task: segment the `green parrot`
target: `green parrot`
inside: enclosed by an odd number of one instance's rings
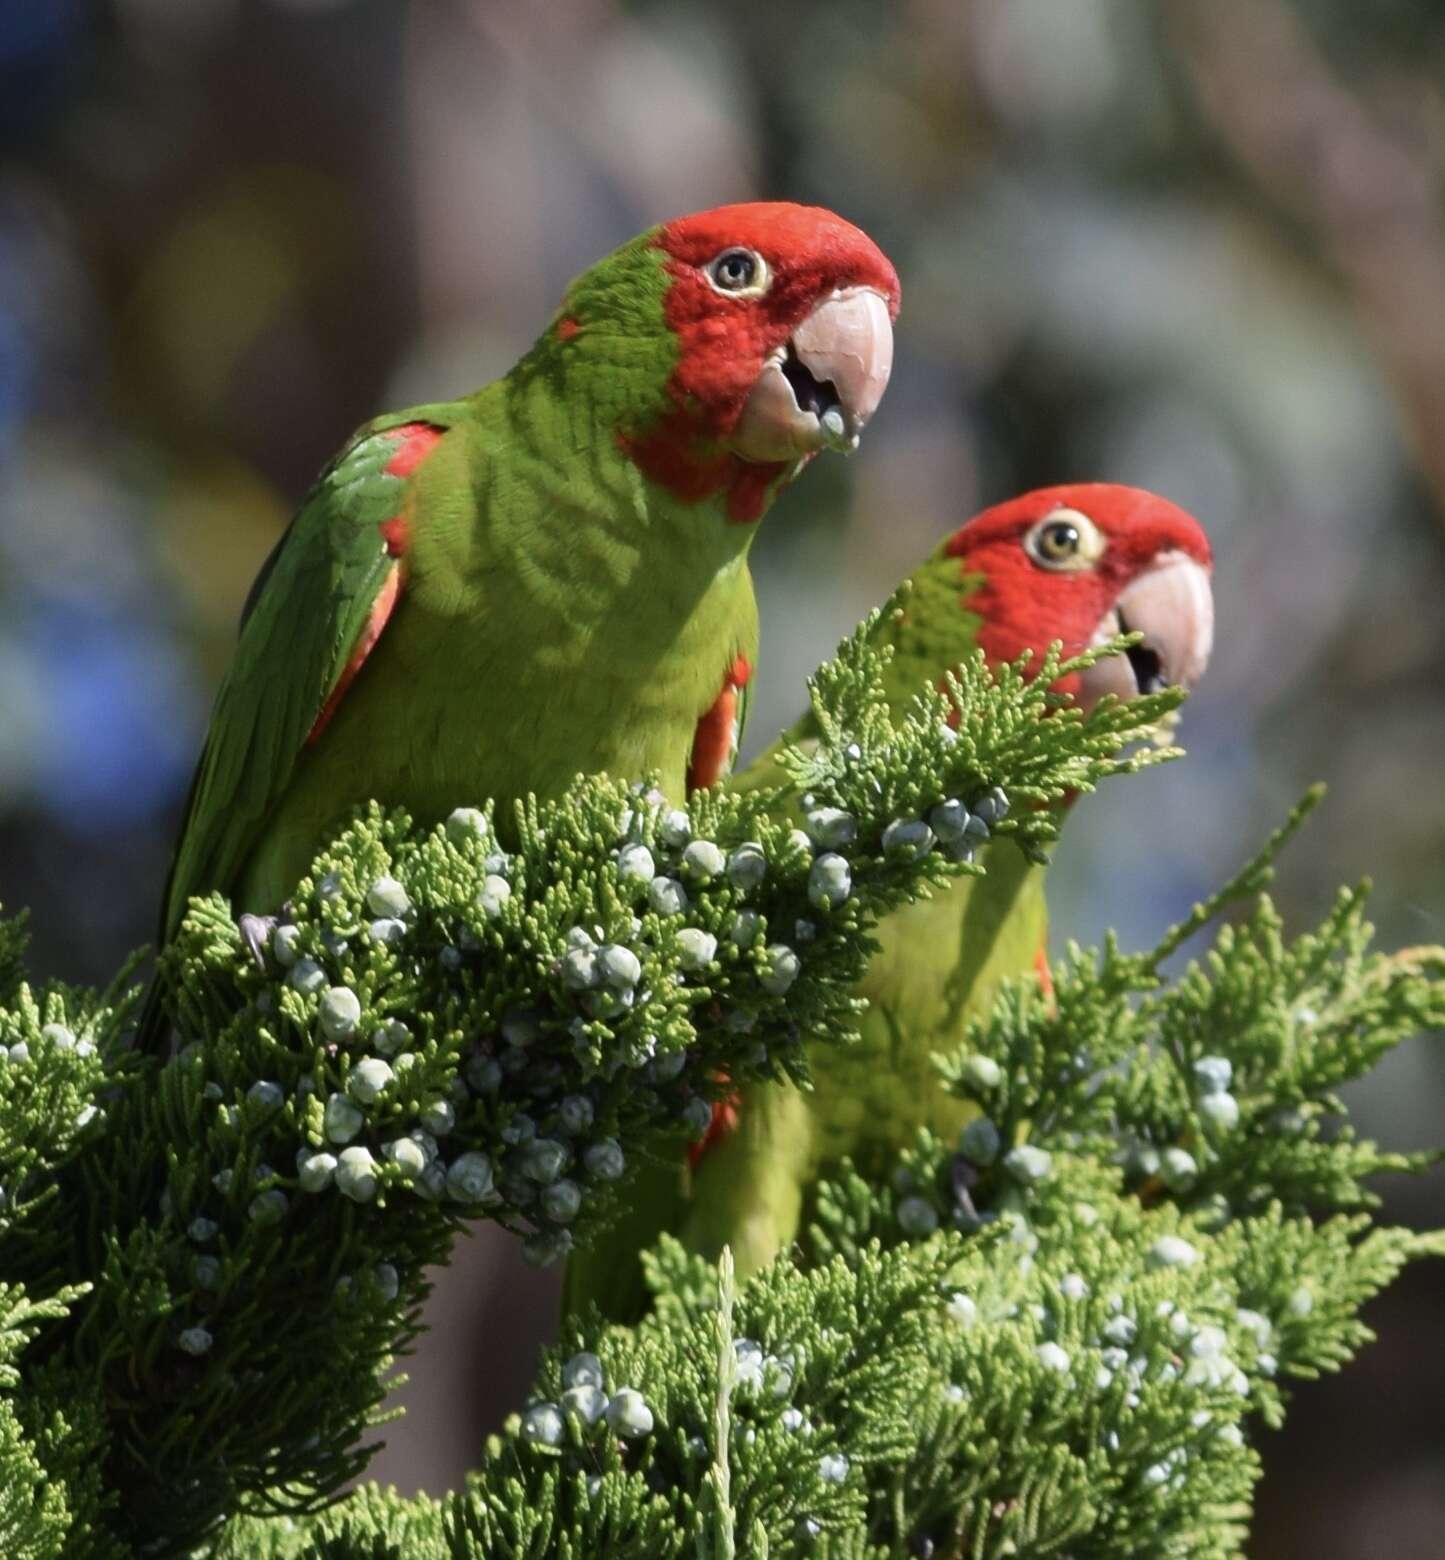
[[[950,1139],[972,1114],[968,1106],[941,1091],[930,1057],[957,1044],[966,1019],[987,1009],[1000,982],[1035,969],[1047,985],[1045,874],[1003,836],[988,848],[986,876],[962,878],[887,917],[875,932],[881,945],[856,993],[868,1001],[856,1046],[819,1046],[810,1053],[811,1092],[780,1084],[756,1084],[715,1109],[712,1127],[683,1166],[645,1169],[620,1225],[569,1262],[564,1301],[569,1311],[594,1301],[615,1320],[633,1321],[647,1303],[638,1254],[666,1230],[711,1260],[730,1245],[740,1278],[760,1270],[807,1225],[815,1183],[846,1156],[866,1175],[882,1176],[922,1125]],[[1193,684],[1205,669],[1212,641],[1211,551],[1199,523],[1176,506],[1140,489],[1107,484],[1075,484],[1039,490],[988,509],[950,536],[912,577],[903,608],[878,620],[874,641],[893,646],[886,688],[894,714],[978,646],[998,665],[1061,640],[1069,654],[1128,630],[1144,634],[1141,644],[1058,683],[1088,708],[1106,692],[1128,699],[1170,683]],[[805,744],[818,735],[810,712],[732,782],[740,791],[777,786],[786,779],[777,756],[784,742]],[[938,837],[965,844],[986,840],[999,803],[991,798],[972,817],[956,802],[931,819]]]
[[[320,476],[264,566],[245,606],[236,654],[220,688],[163,899],[160,942],[173,938],[191,896],[217,890],[230,895],[255,950],[270,928],[259,912],[275,911],[350,810],[372,798],[433,822],[461,804],[495,798],[504,832],[514,799],[558,794],[578,772],[657,776],[670,799],[717,780],[729,764],[757,646],[757,611],[746,558],[758,522],[780,490],[820,448],[853,449],[887,386],[900,288],[892,265],[865,233],[828,211],[787,202],[731,205],[670,221],[632,240],[574,280],[544,334],[506,376],[465,398],[381,416],[359,430]],[[168,1029],[158,981],[140,1026],[139,1044],[155,1049]]]

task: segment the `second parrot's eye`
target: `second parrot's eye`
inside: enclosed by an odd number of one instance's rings
[[[706,272],[709,281],[716,290],[734,296],[757,296],[766,290],[770,279],[766,263],[761,255],[747,248],[733,247],[721,252],[707,265]]]
[[[1035,562],[1045,568],[1061,571],[1084,570],[1094,563],[1104,550],[1104,539],[1092,521],[1080,511],[1059,507],[1034,525],[1024,538],[1024,547]]]

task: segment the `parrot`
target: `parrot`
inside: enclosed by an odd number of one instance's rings
[[[959,1044],[967,1019],[986,1013],[1001,982],[1035,970],[1047,989],[1045,867],[1031,863],[1004,834],[987,846],[985,875],[961,877],[884,917],[873,933],[880,945],[854,994],[867,1001],[856,1044],[810,1046],[811,1091],[780,1082],[757,1083],[715,1105],[712,1126],[684,1163],[644,1167],[628,1207],[611,1233],[569,1259],[563,1306],[570,1313],[594,1302],[613,1321],[634,1322],[648,1303],[640,1254],[665,1232],[710,1261],[730,1246],[739,1282],[763,1268],[807,1227],[815,1185],[848,1158],[865,1177],[883,1177],[922,1126],[950,1139],[975,1112],[942,1090],[930,1058]],[[1103,482],[1041,488],[982,511],[940,544],[875,623],[871,642],[892,647],[884,688],[893,715],[901,716],[916,693],[981,647],[991,664],[1010,663],[1059,641],[1069,655],[1134,630],[1143,636],[1130,650],[1060,679],[1054,687],[1087,709],[1107,693],[1126,700],[1176,683],[1192,687],[1205,670],[1214,635],[1210,544],[1198,521],[1172,502],[1141,489]],[[739,792],[781,787],[787,778],[778,756],[785,743],[805,746],[819,735],[810,711],[729,783]]]
[[[830,211],[787,202],[746,202],[691,214],[648,229],[573,280],[543,334],[505,376],[464,398],[385,414],[360,427],[318,478],[263,566],[244,606],[238,643],[216,699],[162,900],[159,945],[172,941],[193,895],[227,893],[257,958],[276,912],[328,836],[371,799],[434,823],[462,803],[493,799],[504,832],[516,800],[557,796],[579,772],[653,777],[670,800],[717,781],[732,761],[757,651],[757,608],[746,558],[758,523],[777,494],[820,449],[853,450],[888,385],[900,291],[894,266],[866,233]],[[137,1030],[141,1049],[155,1048],[169,1028],[159,979]]]

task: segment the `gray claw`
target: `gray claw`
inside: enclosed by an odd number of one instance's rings
[[[278,918],[273,915],[260,916],[248,913],[241,916],[238,923],[241,935],[258,967],[262,969],[266,968],[266,953],[270,946],[273,934],[278,924]]]

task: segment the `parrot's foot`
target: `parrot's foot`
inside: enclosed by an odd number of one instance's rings
[[[962,1155],[955,1155],[950,1166],[952,1188],[957,1205],[971,1225],[980,1223],[980,1217],[971,1197],[972,1190],[980,1178],[977,1169]]]
[[[260,916],[248,913],[241,916],[238,923],[240,933],[258,968],[264,969],[266,965],[266,951],[270,946],[273,933],[279,923],[275,915]]]

